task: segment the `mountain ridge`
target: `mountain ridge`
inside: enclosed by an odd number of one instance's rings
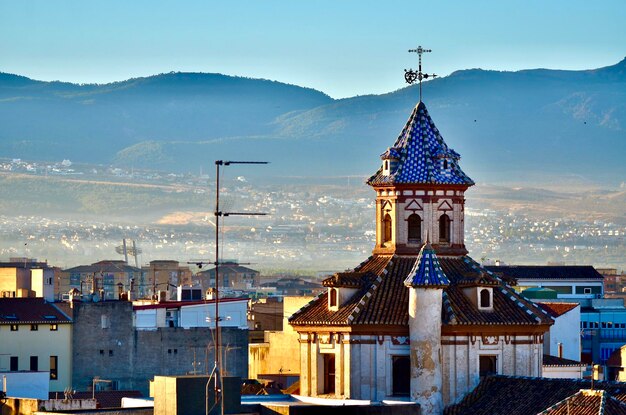
[[[417,99],[417,85],[410,86],[386,93],[335,99],[314,89],[268,80],[194,72],[172,72],[104,84],[77,84],[34,80],[20,75],[0,73],[0,157],[47,160],[64,159],[130,166],[182,170],[208,164],[207,159],[242,157],[264,158],[274,161],[272,173],[289,175],[368,174],[378,167],[378,155],[395,140]],[[479,179],[505,175],[510,180],[524,171],[585,172],[592,175],[599,165],[617,181],[626,174],[618,154],[625,154],[626,100],[626,58],[614,65],[579,71],[551,69],[527,69],[514,72],[466,69],[424,83],[424,101],[447,142],[463,156],[463,169]]]

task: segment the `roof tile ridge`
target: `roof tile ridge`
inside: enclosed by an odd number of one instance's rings
[[[559,408],[578,395],[582,395],[582,390],[568,396],[560,401],[547,408],[543,411],[537,414],[538,415],[544,415],[549,413],[550,412]]]
[[[458,324],[458,320],[455,314],[451,304],[450,300],[446,291],[444,290],[442,293],[442,304],[450,315],[450,319],[449,324],[453,325],[457,325]]]
[[[61,309],[53,302],[51,302],[47,304],[49,304],[52,306],[61,314],[71,323],[73,323],[73,319]]]
[[[291,315],[288,319],[288,322],[290,322],[296,318],[320,299],[322,296],[327,294],[327,290],[323,290],[322,292],[318,293],[316,297],[309,302],[304,305],[298,310]]]
[[[600,392],[601,397],[600,402],[598,414],[601,415],[603,415],[605,412],[605,406],[607,401],[606,396],[607,398],[607,394],[606,391],[602,390],[601,394]]]
[[[362,308],[366,306],[373,294],[375,290],[379,287],[382,280],[382,275],[386,275],[388,272],[388,267],[393,264],[393,258],[395,258],[395,253],[389,260],[380,274],[376,276],[376,278],[362,297],[351,312],[347,319],[348,324],[354,321],[354,320],[360,312]]]
[[[374,255],[370,255],[368,258],[363,261],[358,265],[354,268],[355,273],[356,272],[360,272],[359,271],[363,266],[374,258]]]

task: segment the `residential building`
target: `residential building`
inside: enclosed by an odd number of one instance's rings
[[[54,301],[55,274],[56,270],[45,262],[39,262],[34,259],[24,258],[11,258],[9,262],[0,262],[0,297],[4,298],[27,297],[39,297],[44,298],[48,301]]]
[[[72,348],[72,320],[53,303],[48,302],[43,298],[0,298],[0,372],[46,372],[49,379],[49,390],[62,392],[66,387],[72,386],[71,368]]]
[[[228,288],[236,290],[246,290],[259,285],[260,281],[260,272],[244,266],[240,265],[236,262],[219,263],[219,286],[222,288]],[[195,275],[205,290],[210,288],[215,287],[215,267],[198,273]]]
[[[296,312],[288,321],[299,334],[300,350],[300,395],[321,396],[370,400],[380,402],[392,396],[406,396],[419,403],[424,414],[441,414],[444,406],[457,402],[476,387],[482,377],[492,373],[526,376],[541,376],[543,337],[554,321],[536,305],[516,292],[506,280],[495,275],[468,256],[464,241],[465,191],[475,183],[459,168],[460,155],[447,146],[423,103],[419,102],[394,144],[381,155],[382,165],[368,181],[376,193],[376,242],[372,255],[352,271],[340,272],[322,281],[327,291]]]
[[[148,266],[141,267],[145,277],[145,285],[144,289],[150,296],[157,295],[161,292],[166,292],[167,300],[176,299],[176,290],[179,285],[193,285],[192,276],[192,272],[188,266],[181,266],[178,261],[172,260],[155,260],[150,262]]]
[[[602,298],[604,293],[604,277],[591,266],[539,265],[497,265],[485,267],[497,275],[516,280],[517,284],[515,288],[518,292],[534,287],[548,288],[556,291],[558,298],[572,300]]]
[[[581,302],[581,315],[580,332],[582,335],[582,361],[591,364],[606,365],[607,361],[612,354],[626,343],[626,311],[623,298],[613,298],[609,299],[594,299]]]
[[[140,297],[144,296],[149,292],[146,282],[144,274],[140,269],[129,265],[125,262],[121,260],[104,260],[88,265],[82,265],[63,270],[61,273],[61,291],[65,296],[72,289],[76,289],[83,294],[91,293],[97,295],[102,299],[109,300],[118,299],[120,291],[133,291],[133,295]]]

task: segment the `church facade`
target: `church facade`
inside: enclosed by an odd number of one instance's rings
[[[289,322],[298,333],[301,353],[300,390],[301,395],[382,401],[399,397],[417,402],[421,405],[423,414],[440,414],[445,406],[457,402],[477,385],[482,375],[495,373],[522,376],[541,376],[543,336],[553,322],[549,316],[534,304],[515,293],[508,281],[488,271],[467,255],[464,240],[464,192],[475,183],[459,168],[460,155],[447,146],[423,103],[419,102],[394,144],[381,155],[381,168],[366,182],[376,191],[376,243],[371,256],[353,270],[336,274],[324,280],[325,292],[293,315]]]

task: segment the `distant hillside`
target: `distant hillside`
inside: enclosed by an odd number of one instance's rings
[[[41,82],[14,75],[0,74],[0,157],[57,160],[65,158],[91,162],[194,171],[218,158],[253,158],[273,161],[262,174],[292,176],[366,175],[378,167],[378,155],[392,144],[417,100],[417,86],[405,88],[391,93],[335,100],[315,90],[269,81],[210,74],[172,73],[102,85],[78,85],[56,82]],[[424,87],[424,101],[449,145],[460,153],[464,170],[476,180],[523,180],[540,175],[579,174],[590,180],[609,180],[618,184],[626,175],[626,165],[622,160],[626,150],[626,59],[615,65],[594,70],[570,71],[537,69],[512,72],[465,70],[428,82]]]

